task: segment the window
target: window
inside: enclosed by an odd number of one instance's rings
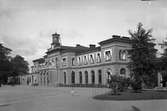
[[[75,73],[76,72],[72,71],[71,78],[71,83],[74,84],[75,84]]]
[[[120,50],[119,53],[119,59],[122,60],[126,60],[126,51],[124,50]]]
[[[55,58],[55,62],[57,65],[58,59],[58,58]]]
[[[66,84],[66,72],[64,72],[64,84]]]
[[[120,71],[120,75],[126,75],[126,69],[125,68],[121,68]]]
[[[80,70],[79,75],[79,83],[82,84],[82,72]]]
[[[94,58],[92,54],[90,54],[90,63],[94,64],[92,63],[94,63]]]
[[[112,74],[112,70],[110,68],[108,69],[107,70],[107,78],[108,84],[111,79]]]
[[[78,57],[78,64],[81,65],[81,57]]]
[[[101,54],[99,53],[97,53],[96,57],[97,63],[101,62]]]
[[[112,50],[106,50],[104,56],[105,54],[105,59],[106,61],[110,61],[112,58]]]
[[[93,71],[91,71],[92,80],[92,84],[96,83],[95,82],[95,72]]]
[[[66,58],[63,58],[62,61],[62,65],[65,66],[67,65],[67,61]]]
[[[72,66],[76,65],[75,64],[75,58],[72,58]]]
[[[100,69],[98,72],[98,83],[101,84],[102,84],[102,73]]]
[[[42,85],[42,72],[40,74],[40,79],[41,81],[40,81]]]
[[[45,72],[43,75],[43,80],[45,86]]]
[[[47,75],[47,84],[49,84],[49,76],[48,71],[46,75]]]
[[[84,59],[84,63],[85,65],[88,64],[87,57],[85,54]]]
[[[88,84],[88,73],[89,72],[85,71],[85,84]]]

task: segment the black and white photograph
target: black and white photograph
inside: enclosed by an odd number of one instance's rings
[[[167,111],[167,0],[0,0],[0,111]]]

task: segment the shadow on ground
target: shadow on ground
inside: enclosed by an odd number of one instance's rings
[[[111,93],[107,93],[99,95],[94,96],[93,99],[100,100],[114,100],[123,101],[134,100],[132,101],[137,100],[156,100],[163,99],[167,99],[167,91],[157,91],[151,90],[149,91],[143,91],[140,93],[135,93],[130,91],[126,92],[122,92],[118,95],[112,95]]]

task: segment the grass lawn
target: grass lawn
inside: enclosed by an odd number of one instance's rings
[[[119,101],[124,100],[146,100],[161,99],[167,99],[167,91],[159,91],[151,90],[145,91],[145,90],[140,93],[135,93],[131,91],[123,92],[119,92],[119,95],[113,95],[110,93],[108,93],[100,95],[95,96],[92,98],[99,100],[121,100]]]

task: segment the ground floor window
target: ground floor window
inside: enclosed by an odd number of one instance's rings
[[[120,75],[125,75],[126,73],[126,69],[125,68],[121,68],[120,71]]]
[[[82,72],[79,72],[79,81],[81,85],[82,83]]]
[[[47,84],[49,84],[49,75],[47,71]]]
[[[112,70],[110,69],[108,69],[107,72],[107,80],[108,84],[111,79],[112,74]]]
[[[101,84],[102,84],[102,73],[100,69],[98,72],[98,83]]]
[[[64,84],[66,84],[66,72],[64,72]]]
[[[75,84],[75,73],[76,72],[72,71],[71,78],[71,83],[74,84]]]
[[[89,72],[85,71],[85,84],[88,84],[88,73]]]
[[[92,80],[92,84],[96,83],[95,82],[95,72],[93,71],[91,71]]]

